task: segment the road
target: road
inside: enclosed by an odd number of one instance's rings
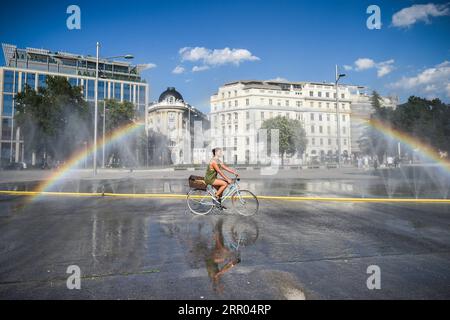
[[[339,203],[331,202],[261,200],[260,212],[253,218],[242,218],[232,212],[231,208],[202,217],[193,216],[187,212],[185,202],[179,199],[134,199],[103,197],[62,197],[44,196],[33,199],[27,197],[2,195],[0,201],[0,299],[292,299],[450,299],[450,204]],[[357,188],[342,189],[350,182],[322,182],[318,185],[298,184],[286,185],[286,180],[249,184],[262,193],[285,193],[288,188],[290,194],[335,193],[339,188],[345,193],[354,193]],[[81,290],[68,290],[66,283],[68,276],[67,267],[77,265],[81,271]],[[372,265],[379,266],[381,273],[381,289],[369,290],[367,286],[367,268]],[[155,188],[166,188],[160,180],[151,184]]]

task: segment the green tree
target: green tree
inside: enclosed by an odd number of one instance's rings
[[[104,101],[104,107],[106,107],[105,131],[107,135],[112,133],[115,130],[119,128],[132,123],[134,116],[134,106],[131,102],[125,101],[121,102],[116,100],[108,100],[110,99]],[[125,141],[117,142],[112,144],[108,154],[105,156],[107,163],[111,163],[120,164],[128,166],[136,166],[136,144],[137,134],[126,138]]]
[[[281,156],[282,161],[282,165],[284,165],[284,160],[285,156],[291,156],[297,152],[299,155],[303,154],[306,148],[307,143],[305,130],[303,128],[302,123],[298,120],[294,120],[286,118],[287,117],[277,116],[277,117],[270,119],[264,121],[260,129],[267,129],[268,145],[267,151],[270,156],[271,150],[271,137],[270,130],[276,129],[279,130],[279,152]]]
[[[90,119],[88,109],[88,104],[84,101],[81,88],[79,87],[72,87],[65,77],[46,77],[46,88],[40,88],[37,92],[26,86],[24,90],[16,96],[16,106],[17,110],[16,119],[19,126],[20,126],[27,152],[26,156],[33,151],[42,158],[50,156],[54,159],[62,160],[66,158],[85,141],[89,138],[88,123]]]
[[[131,102],[127,101],[122,102],[115,100],[111,100],[107,99],[109,100],[105,100],[106,114],[106,132],[110,132],[118,128],[131,123],[134,117],[134,106]]]
[[[375,112],[371,115],[371,121],[378,121],[383,123],[384,125],[407,134],[420,141],[439,150],[450,152],[450,105],[442,102],[438,99],[429,100],[419,97],[411,96],[406,103],[399,105],[396,109],[382,107],[379,101],[379,96],[375,91],[371,101]],[[365,130],[362,137],[359,141],[360,148],[364,153],[369,154],[378,155],[380,160],[388,153],[395,154],[398,141],[386,136],[372,126],[368,126]]]

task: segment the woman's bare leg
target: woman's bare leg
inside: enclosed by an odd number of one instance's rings
[[[224,191],[228,185],[229,184],[225,181],[221,179],[216,179],[213,183],[212,185],[217,189],[216,196],[217,199],[219,199]]]

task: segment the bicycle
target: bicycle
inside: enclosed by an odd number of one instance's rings
[[[224,191],[222,198],[222,204],[227,198],[231,200],[234,210],[239,214],[246,216],[251,216],[257,213],[259,206],[259,202],[256,196],[250,190],[240,190],[238,183],[241,179],[236,177],[232,179],[232,183]],[[215,196],[215,189],[210,184],[204,188],[194,188],[189,191],[187,195],[187,204],[191,212],[197,215],[207,215],[213,208],[219,206],[214,202]]]

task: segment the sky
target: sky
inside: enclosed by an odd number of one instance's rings
[[[53,51],[63,51],[86,55],[95,55],[96,41],[101,42],[101,57],[131,54],[135,56],[133,63],[149,66],[142,74],[150,86],[150,101],[157,100],[160,93],[168,87],[176,87],[186,101],[205,112],[209,111],[209,99],[223,83],[246,79],[333,82],[336,63],[346,76],[342,83],[366,86],[385,95],[398,95],[401,102],[413,95],[450,101],[450,3],[445,1],[418,1],[400,0],[384,1],[342,0],[330,1],[248,0],[206,1],[202,0],[164,1],[71,1],[9,1],[2,5],[0,24],[0,42],[14,44],[20,47],[44,48]],[[70,30],[65,22],[71,14],[66,12],[69,5],[77,5],[81,11],[80,30]],[[367,21],[373,12],[367,14],[367,8],[374,3],[380,8],[381,29],[368,29]]]

